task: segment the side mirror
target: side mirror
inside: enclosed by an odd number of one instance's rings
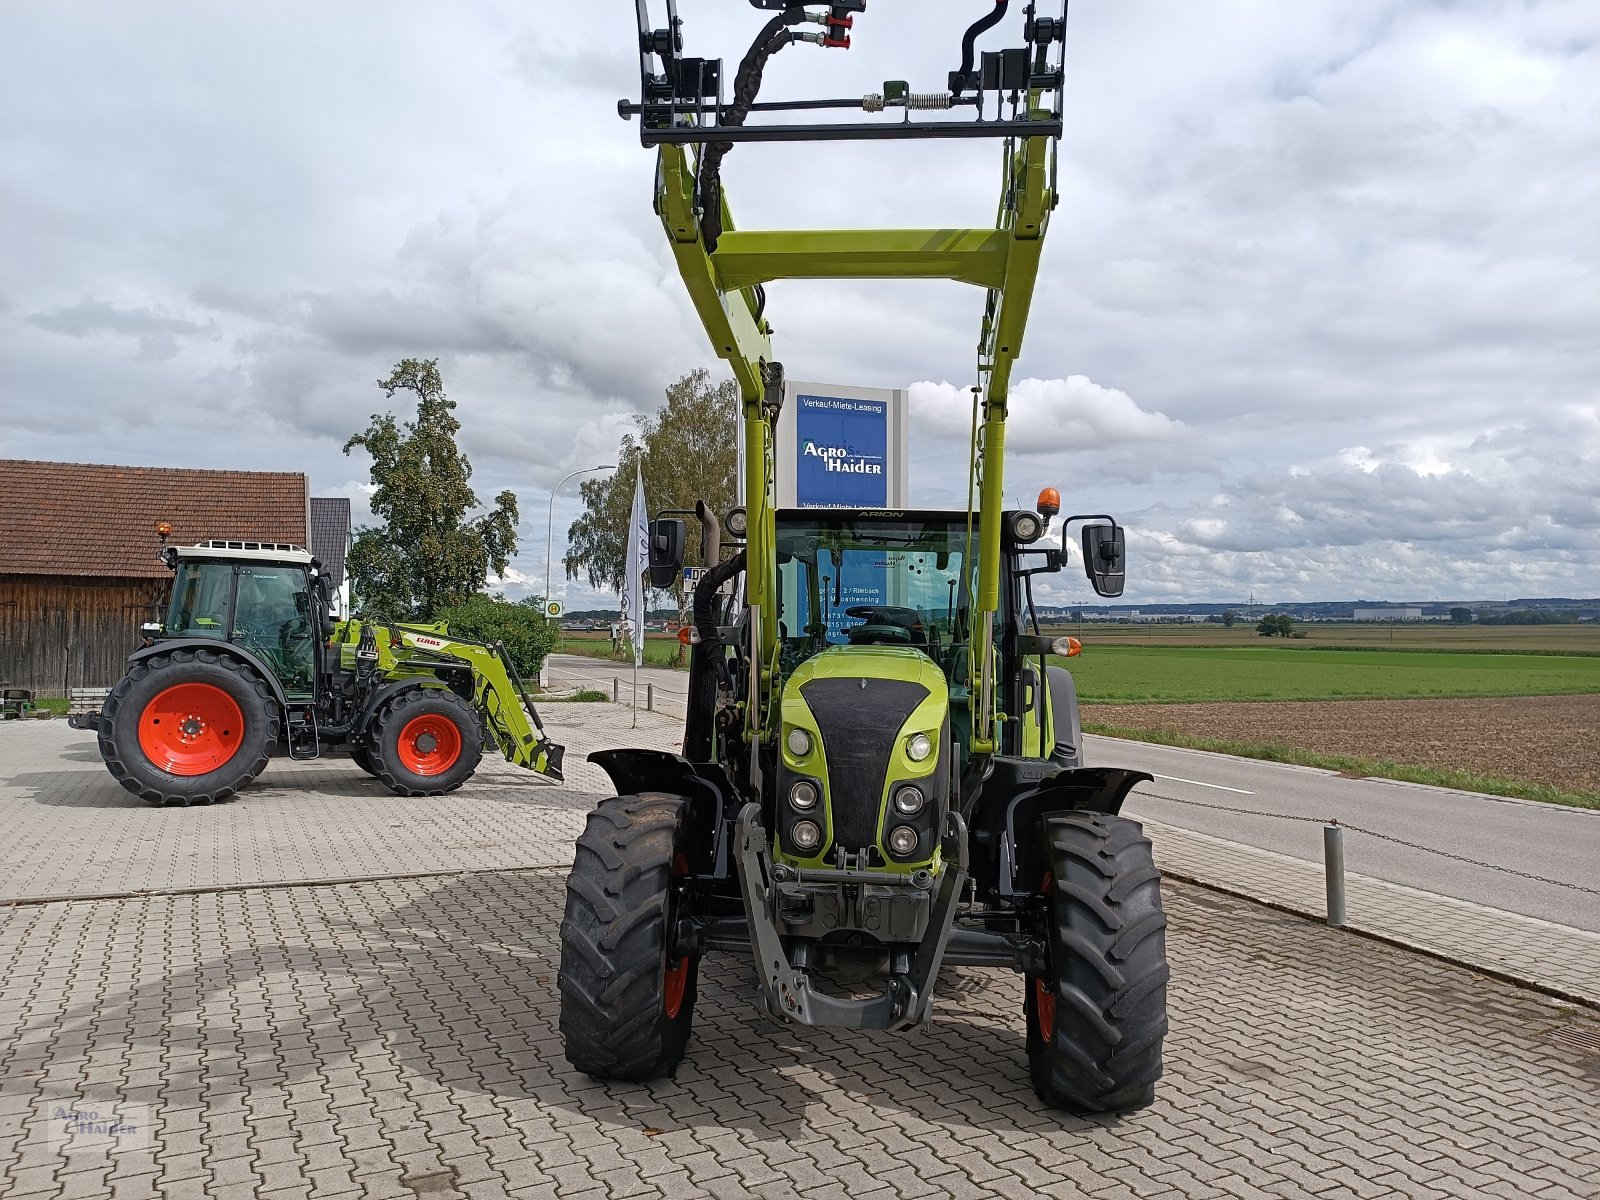
[[[1085,572],[1096,593],[1104,597],[1119,597],[1124,591],[1126,562],[1124,532],[1119,525],[1088,525],[1081,530]]]
[[[681,575],[685,554],[685,521],[677,518],[663,518],[651,522],[649,542],[649,580],[652,587],[662,589],[673,588]]]

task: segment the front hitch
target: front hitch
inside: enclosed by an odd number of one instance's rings
[[[739,876],[749,935],[768,1010],[777,1017],[807,1025],[890,1030],[912,1026],[924,1020],[931,1003],[933,986],[949,940],[959,898],[968,878],[964,871],[947,863],[937,880],[937,892],[926,931],[913,953],[908,970],[891,975],[881,996],[866,1000],[844,1000],[814,991],[807,973],[792,966],[775,921],[775,878],[768,852],[770,837],[760,822],[760,805],[752,801],[744,806],[737,820],[736,839]]]

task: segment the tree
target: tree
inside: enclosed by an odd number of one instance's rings
[[[641,463],[646,496],[653,514],[666,509],[693,509],[697,500],[704,500],[721,518],[735,502],[740,398],[732,380],[712,384],[707,370],[697,369],[665,388],[665,401],[654,414],[636,417],[640,433],[624,435],[617,456],[618,470],[610,477],[582,482],[580,488],[586,511],[568,528],[569,549],[563,560],[568,579],[584,573],[594,588],[621,591],[624,576],[627,532],[634,493],[635,467]],[[690,530],[685,565],[700,565],[699,540]],[[688,601],[678,592],[680,619]]]
[[[557,639],[557,629],[543,614],[543,598],[529,596],[517,602],[509,602],[502,594],[491,596],[480,593],[436,614],[439,619],[447,622],[450,634],[478,641],[502,643],[517,671],[526,680],[536,680],[544,660],[553,648]]]
[[[1231,629],[1236,623],[1238,619],[1238,614],[1235,610],[1227,609],[1221,615],[1221,622],[1225,628]]]
[[[502,575],[516,550],[517,501],[513,491],[501,491],[490,511],[468,517],[480,504],[470,484],[471,466],[454,441],[461,424],[452,414],[457,405],[446,397],[436,360],[405,359],[378,385],[389,399],[402,390],[417,396],[416,420],[398,426],[392,413],[374,414],[367,429],[345,442],[344,453],[361,446],[371,455],[372,509],[385,523],[358,529],[347,563],[359,613],[397,619],[427,620],[481,591],[490,573]]]
[[[1448,611],[1452,623],[1459,625],[1471,624],[1473,620],[1473,614],[1471,609],[1466,607],[1453,607]]]
[[[1291,637],[1293,633],[1293,619],[1287,615],[1279,614],[1265,616],[1256,627],[1258,635],[1266,637],[1276,636]]]

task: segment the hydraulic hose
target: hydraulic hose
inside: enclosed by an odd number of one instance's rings
[[[711,568],[694,588],[692,606],[693,622],[699,638],[691,650],[690,693],[687,702],[684,753],[692,762],[707,762],[711,759],[714,728],[714,714],[719,683],[730,683],[717,618],[717,594],[722,585],[745,569],[745,552],[741,551],[730,559]]]
[[[796,39],[788,27],[807,20],[803,8],[791,7],[770,20],[758,35],[739,65],[733,88],[733,102],[722,117],[721,125],[742,126],[758,94],[765,65],[772,55]],[[723,157],[734,145],[730,142],[709,142],[701,155],[697,188],[697,201],[701,211],[701,231],[707,253],[714,251],[722,230],[722,214],[720,169]]]
[[[1006,16],[1009,0],[995,0],[995,6],[992,11],[972,24],[965,33],[962,40],[962,58],[958,74],[963,79],[971,73],[974,64],[976,39],[983,33],[1000,23]]]

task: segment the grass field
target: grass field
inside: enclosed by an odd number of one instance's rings
[[[609,634],[601,632],[591,633],[570,633],[563,633],[554,651],[559,654],[570,654],[632,664],[626,650],[613,657]],[[646,666],[671,667],[677,665],[679,643],[675,634],[651,634],[646,637],[644,660]]]
[[[1225,647],[1108,645],[1096,638],[1068,663],[1084,701],[1107,703],[1429,698],[1551,695],[1600,693],[1600,658],[1482,652],[1351,650],[1319,653],[1280,645]]]
[[[1232,630],[1219,625],[1116,624],[1100,622],[1082,622],[1047,628],[1046,632],[1069,633],[1084,640],[1086,645],[1255,646],[1308,650],[1339,647],[1406,650],[1438,650],[1513,653],[1600,655],[1600,624],[1541,626],[1461,626],[1439,623],[1403,623],[1391,625],[1334,623],[1322,624],[1296,623],[1295,629],[1308,635],[1302,639],[1265,639],[1255,632],[1255,622],[1240,621]]]

